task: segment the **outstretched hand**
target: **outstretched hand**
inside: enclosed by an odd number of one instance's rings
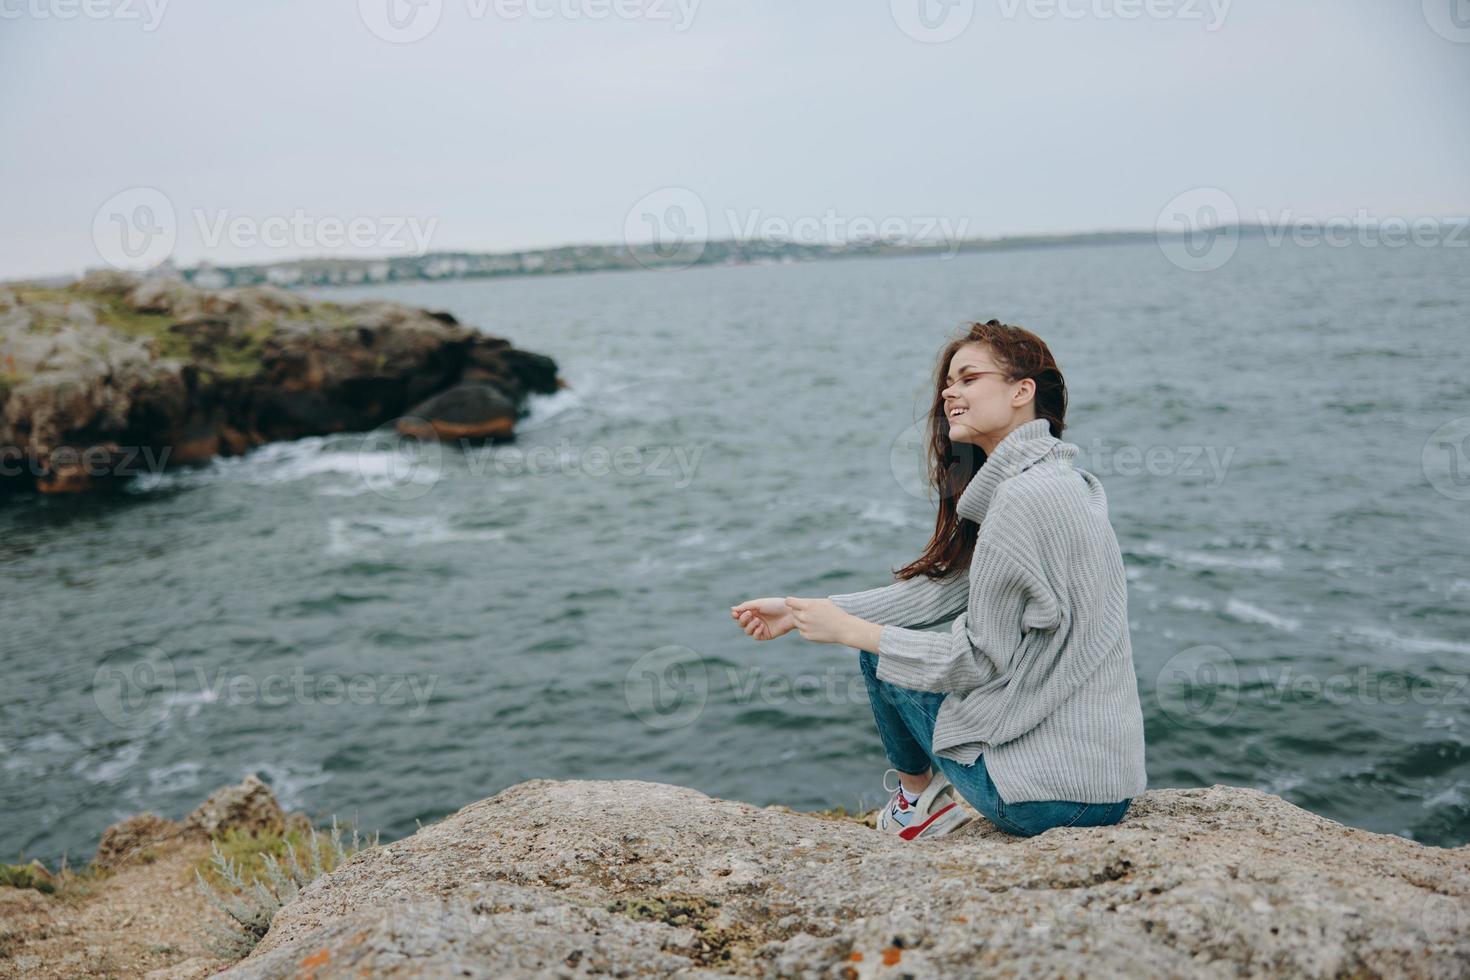
[[[731,608],[732,616],[748,635],[757,640],[771,640],[783,635],[795,628],[796,623],[783,597],[769,597],[749,600]]]

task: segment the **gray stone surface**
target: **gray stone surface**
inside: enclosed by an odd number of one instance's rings
[[[1054,830],[1029,840],[1010,838],[981,819],[949,838],[908,844],[858,823],[712,799],[692,790],[650,783],[531,781],[476,803],[404,840],[362,852],[283,909],[257,950],[228,973],[231,978],[402,976],[696,976],[732,973],[769,976],[1160,976],[1461,977],[1470,975],[1470,847],[1441,849],[1341,826],[1262,792],[1228,787],[1148,791],[1116,828]]]

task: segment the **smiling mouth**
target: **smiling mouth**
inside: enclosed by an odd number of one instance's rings
[[[965,410],[964,408],[953,408],[948,413],[948,418],[953,419],[964,414]]]

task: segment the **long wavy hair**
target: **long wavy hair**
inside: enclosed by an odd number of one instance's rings
[[[1060,439],[1065,427],[1067,392],[1064,378],[1047,344],[1031,331],[993,319],[985,323],[971,323],[964,334],[953,338],[941,351],[936,368],[933,401],[929,412],[928,463],[930,480],[940,496],[935,531],[922,555],[895,573],[902,580],[921,574],[938,579],[968,568],[978,535],[979,525],[956,514],[958,498],[987,459],[984,449],[969,443],[952,444],[942,393],[948,385],[946,378],[953,357],[965,344],[983,344],[1011,383],[1029,378],[1035,382],[1034,410],[1037,418],[1047,419],[1051,435]]]

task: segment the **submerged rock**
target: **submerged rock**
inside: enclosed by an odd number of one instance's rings
[[[397,424],[398,433],[422,439],[459,440],[504,439],[512,434],[516,413],[515,405],[493,385],[481,383],[460,384],[415,406]]]
[[[517,350],[507,341],[458,324],[453,317],[385,302],[337,303],[313,300],[269,286],[205,291],[179,281],[105,272],[59,289],[21,284],[0,288],[0,486],[32,486],[47,492],[80,491],[164,467],[242,453],[267,441],[377,428],[403,415],[407,409],[463,383],[493,391],[502,399],[493,424],[496,436],[508,436],[528,394],[554,392],[559,386],[555,363],[542,355]],[[488,426],[483,407],[470,428]]]
[[[692,790],[650,783],[531,781],[474,804],[404,840],[359,853],[279,912],[259,948],[227,974],[234,978],[401,976],[757,975],[843,977],[892,976],[1310,976],[1457,977],[1470,965],[1470,848],[1437,849],[1336,824],[1262,792],[1228,787],[1151,791],[1136,799],[1122,824],[1110,828],[1058,829],[1028,840],[1009,837],[981,819],[948,838],[911,844],[850,821],[712,799]]]

